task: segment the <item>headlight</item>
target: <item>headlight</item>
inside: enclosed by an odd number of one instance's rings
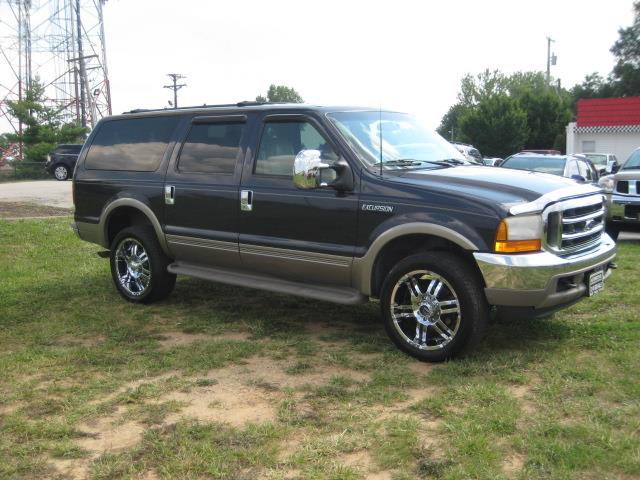
[[[541,250],[541,240],[543,232],[543,222],[540,215],[526,215],[506,218],[501,221],[497,229],[494,250],[499,253],[514,253],[533,252]]]
[[[598,185],[607,193],[612,193],[614,188],[614,183],[615,183],[613,175],[608,175],[601,177],[598,182]]]

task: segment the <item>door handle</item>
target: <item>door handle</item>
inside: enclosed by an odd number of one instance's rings
[[[175,203],[175,186],[169,185],[165,185],[164,192],[164,194],[165,204],[170,205],[174,205]]]
[[[252,211],[253,196],[253,192],[249,190],[241,190],[240,201],[241,210],[244,211]]]

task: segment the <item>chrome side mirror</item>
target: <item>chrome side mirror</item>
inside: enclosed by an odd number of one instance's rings
[[[331,166],[322,162],[320,150],[301,150],[295,157],[293,169],[293,182],[299,189],[310,189],[328,186],[326,182],[321,182],[321,170],[331,168]]]
[[[347,162],[343,159],[339,159],[331,164],[324,163],[321,158],[321,152],[318,150],[302,150],[296,156],[294,160],[293,175],[293,182],[299,189],[311,189],[323,187],[329,187],[339,191],[351,191],[354,187],[354,179],[353,174]],[[328,183],[322,180],[322,170],[331,169],[335,171],[335,179]]]

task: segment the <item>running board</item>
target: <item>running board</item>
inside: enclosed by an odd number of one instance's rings
[[[369,299],[354,289],[346,287],[335,287],[324,285],[309,284],[281,279],[266,275],[249,273],[214,267],[205,267],[178,261],[168,265],[167,270],[171,273],[189,276],[215,282],[293,295],[347,305],[366,303]]]

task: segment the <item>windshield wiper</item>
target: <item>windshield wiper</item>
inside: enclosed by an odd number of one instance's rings
[[[393,160],[389,160],[381,162],[377,162],[374,166],[380,166],[380,164],[390,166],[417,166],[426,163],[437,165],[442,167],[442,166],[448,167],[451,165],[445,164],[443,165],[443,162],[439,161],[422,160],[412,159],[395,159]]]
[[[636,165],[638,166],[634,166],[624,167],[619,170],[631,170],[640,169],[640,165]]]
[[[450,158],[444,158],[446,159],[442,159],[435,162],[433,163],[444,163],[452,165],[463,165],[466,163],[463,161],[458,159]]]

